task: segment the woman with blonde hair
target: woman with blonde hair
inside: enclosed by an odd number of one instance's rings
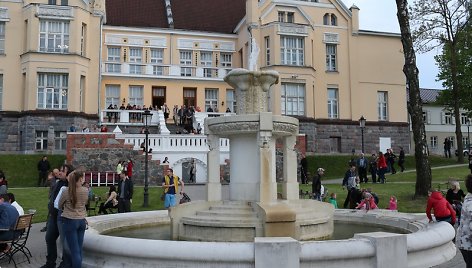
[[[446,199],[453,207],[456,212],[457,221],[460,225],[460,220],[462,204],[462,201],[465,196],[464,192],[460,189],[460,185],[458,181],[454,180],[455,181],[450,181],[450,190],[449,188],[446,194]]]
[[[59,206],[62,210],[62,226],[65,238],[69,247],[72,259],[72,268],[80,268],[82,263],[82,246],[87,222],[86,221],[86,210],[85,206],[88,199],[88,191],[86,187],[83,187],[84,181],[82,172],[73,171],[75,172],[70,173],[67,178],[69,182],[62,195],[59,202]]]

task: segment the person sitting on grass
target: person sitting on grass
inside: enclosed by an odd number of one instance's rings
[[[366,191],[363,194],[363,198],[361,202],[356,208],[357,209],[366,210],[366,212],[373,209],[377,209],[378,208],[375,202],[375,200],[371,193],[370,193]]]

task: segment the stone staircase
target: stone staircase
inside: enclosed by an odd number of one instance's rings
[[[190,241],[199,241],[201,237],[205,237],[205,241],[225,241],[242,242],[247,241],[247,237],[255,237],[257,232],[263,229],[259,219],[258,220],[257,214],[248,202],[228,201],[223,201],[222,203],[211,206],[208,210],[198,211],[194,215],[182,217],[179,228],[182,228],[183,232],[180,232],[179,239]],[[223,227],[221,228],[214,228],[216,227]]]
[[[177,125],[172,123],[172,124],[167,123],[166,126],[170,132],[170,134],[177,134],[179,131],[181,134],[184,133],[184,127],[182,126]]]

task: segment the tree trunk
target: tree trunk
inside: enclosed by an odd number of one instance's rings
[[[401,37],[405,61],[403,71],[406,77],[409,94],[408,110],[411,120],[413,135],[415,146],[416,183],[415,188],[415,197],[420,196],[427,196],[428,191],[431,187],[432,175],[427,153],[427,143],[423,117],[422,102],[420,94],[418,75],[418,71],[416,63],[416,57],[411,34],[409,22],[408,4],[407,0],[396,0],[397,8],[397,17],[399,22],[401,33]]]
[[[451,73],[452,85],[453,103],[455,122],[455,126],[456,140],[458,156],[458,163],[464,163],[463,147],[461,125],[461,117],[459,99],[459,87],[457,73],[457,56],[456,51],[457,48],[454,42],[449,42],[444,45],[448,45],[450,48],[451,57],[450,58]]]

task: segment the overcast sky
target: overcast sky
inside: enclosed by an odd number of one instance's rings
[[[400,33],[398,21],[396,15],[396,0],[341,0],[349,9],[354,3],[360,10],[359,16],[360,24],[360,29],[365,30],[369,30],[391,32]],[[442,89],[442,86],[440,82],[436,82],[436,78],[438,71],[434,58],[434,55],[441,52],[435,49],[434,51],[424,54],[416,52],[418,68],[420,72],[420,87],[425,88],[431,88]]]

